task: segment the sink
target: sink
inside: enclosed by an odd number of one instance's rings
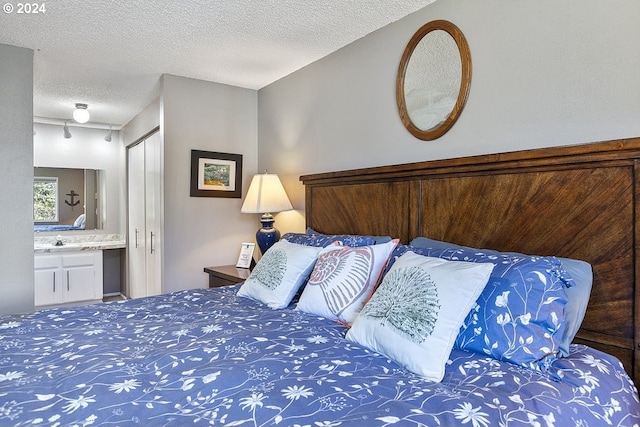
[[[81,248],[83,244],[74,242],[70,242],[68,243],[64,243],[64,245],[60,246],[55,245],[55,243],[38,243],[34,244],[34,249],[37,250],[47,250],[56,249],[61,250],[66,248],[67,249],[74,249]]]
[[[63,247],[78,248],[82,246],[84,244],[80,243],[72,242],[66,243],[66,241],[63,245],[59,245],[53,244],[50,246],[59,247]]]

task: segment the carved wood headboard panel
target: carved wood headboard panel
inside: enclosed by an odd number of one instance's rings
[[[638,245],[637,218],[639,195],[640,138],[553,148],[308,175],[300,177],[306,187],[306,221],[308,226],[328,234],[346,233],[388,235],[400,238],[405,244],[418,235],[474,247],[581,259],[591,263],[594,271],[594,283],[587,313],[576,340],[617,356],[638,384],[640,378],[639,323],[636,283],[638,259],[635,249]]]

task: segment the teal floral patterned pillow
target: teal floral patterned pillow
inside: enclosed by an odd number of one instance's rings
[[[443,378],[447,361],[460,326],[488,281],[494,265],[490,263],[472,263],[421,256],[412,252],[406,252],[394,263],[373,295],[361,311],[346,336],[348,340],[358,343],[386,356],[418,375],[432,381],[439,382]]]
[[[457,348],[481,353],[529,368],[545,371],[550,363],[561,355],[561,345],[566,327],[565,308],[567,301],[566,287],[573,286],[573,282],[557,258],[505,253],[486,252],[465,247],[451,248],[421,248],[399,245],[390,259],[390,264],[399,256],[408,251],[449,260],[485,263],[492,263],[495,267],[487,284],[474,307],[464,321],[455,343]]]
[[[387,235],[344,235],[351,237],[367,239],[373,239],[375,244],[387,243],[392,240],[392,237]],[[316,231],[310,227],[307,227],[306,232],[307,235],[318,235],[322,236],[325,234]],[[348,245],[351,246],[353,245]]]
[[[318,254],[322,248],[291,243],[285,240],[278,241],[267,251],[256,265],[250,275],[238,291],[238,295],[260,301],[274,309],[280,309],[288,306],[296,293],[307,279],[315,264]]]
[[[347,246],[329,246],[320,252],[318,259],[297,305],[296,309],[348,324],[352,323],[378,283],[384,267],[398,241],[396,239],[386,243],[352,248]]]
[[[326,247],[336,242],[340,242],[340,244],[351,247],[356,247],[372,245],[376,243],[375,239],[371,236],[349,235],[328,235],[316,233],[307,233],[303,234],[299,233],[286,233],[281,239],[293,243],[311,246]]]

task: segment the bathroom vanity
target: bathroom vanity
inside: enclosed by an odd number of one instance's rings
[[[35,296],[35,302],[36,310],[55,306],[87,304],[103,301],[103,250],[125,248],[125,239],[118,235],[78,235],[62,237],[62,245],[55,245],[58,239],[52,236],[35,238],[34,244]]]

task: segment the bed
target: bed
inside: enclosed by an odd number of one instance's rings
[[[547,376],[484,356],[459,350],[452,351],[446,376],[440,384],[420,379],[386,358],[344,341],[344,327],[338,323],[290,309],[268,310],[261,304],[236,296],[237,286],[216,289],[185,291],[167,295],[60,310],[44,310],[26,318],[2,322],[0,382],[0,425],[177,425],[299,425],[340,426],[411,425],[501,425],[526,425],[535,421],[543,425],[563,425],[562,420],[587,420],[589,425],[633,425],[639,421],[637,398],[618,361],[603,353],[577,345],[573,356],[561,362],[566,373],[564,382],[550,380]]]
[[[82,230],[85,228],[73,225],[63,224],[34,224],[34,231],[36,232],[59,231]]]
[[[0,317],[0,425],[208,425],[361,426],[420,425],[431,426],[598,425],[640,426],[640,404],[633,380],[636,367],[635,280],[636,167],[640,152],[640,139],[302,176],[306,189],[307,233],[289,234],[266,253],[245,283],[222,288],[190,290],[145,298],[79,307],[44,310],[29,315]],[[593,269],[593,282],[587,311],[567,356],[549,358],[545,364],[525,366],[456,345],[443,356],[441,378],[428,380],[401,359],[413,350],[389,357],[357,340],[366,309],[387,289],[385,283],[408,262],[433,263],[433,277],[440,266],[471,266],[464,282],[483,281],[498,268],[483,261],[455,260],[467,247],[509,251],[512,262],[552,262],[546,272],[560,271],[555,256],[587,261]],[[312,312],[307,304],[328,299],[308,297],[304,293],[329,277],[316,268],[333,254],[370,256],[376,271],[387,272],[375,293],[358,295],[366,303],[359,313],[340,308],[338,319]],[[283,251],[294,251],[305,272],[307,284],[301,294],[294,286],[286,291],[287,298],[271,300],[252,294],[256,280],[272,281],[268,264]],[[335,240],[337,234],[345,245],[301,245],[302,240]],[[568,277],[550,274],[543,280],[564,289]],[[466,300],[484,295],[482,286],[473,288]],[[428,239],[422,248],[406,245],[416,238]],[[500,293],[499,305],[508,309],[507,297]],[[453,247],[430,247],[430,239]],[[377,284],[377,278],[367,277],[367,284]],[[557,304],[563,297],[543,299]]]
[[[34,232],[58,231],[85,230],[86,216],[84,213],[79,215],[76,219],[73,224],[34,224]]]

